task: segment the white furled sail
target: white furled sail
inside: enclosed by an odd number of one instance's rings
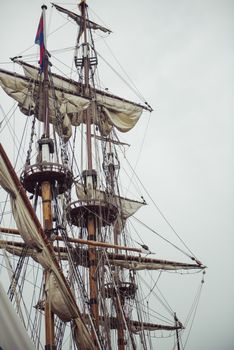
[[[0,148],[1,152],[0,157],[0,185],[9,193],[12,209],[13,214],[16,224],[21,236],[26,243],[30,247],[37,247],[39,251],[42,247],[42,240],[38,233],[38,229],[33,222],[25,205],[21,196],[20,189],[15,184],[14,180],[11,175],[4,159],[2,156],[2,149]]]
[[[203,264],[196,262],[196,264],[181,262],[165,260],[133,255],[127,255],[119,254],[107,253],[108,259],[107,263],[114,266],[118,266],[126,269],[138,271],[145,270],[164,270],[168,271],[191,270],[200,270],[206,268]],[[8,241],[0,241],[0,249],[4,248],[8,252],[14,255],[21,256],[25,244]],[[39,262],[43,265],[41,257],[39,259],[39,254],[32,249],[28,249],[26,255],[32,257],[35,261]],[[68,260],[68,255],[67,250],[60,247],[59,255],[62,260]],[[88,263],[87,251],[83,249],[80,250],[80,255],[84,257],[85,255],[85,261],[87,267]],[[80,263],[79,258],[75,261]]]
[[[205,267],[199,265],[182,263],[163,260],[152,259],[152,261],[144,261],[144,258],[140,258],[135,261],[131,261],[131,259],[126,258],[124,262],[124,260],[120,260],[114,259],[110,262],[113,265],[118,266],[123,268],[137,271],[146,270],[164,270],[168,271],[189,270],[196,269],[200,270]]]
[[[57,303],[51,307],[53,312],[67,320],[69,315],[69,320],[73,320],[77,326],[77,330],[81,336],[77,338],[79,341],[79,345],[82,349],[89,350],[93,350],[94,348],[91,337],[87,328],[81,318],[81,315],[72,293],[63,274],[62,274],[53,249],[48,241],[28,199],[16,175],[0,143],[0,184],[10,195],[13,206],[13,214],[19,231],[22,237],[29,247],[33,247],[43,254],[44,264],[53,276],[52,278],[56,281],[56,287],[60,291],[58,292],[60,300],[63,300],[66,305],[66,315],[62,316],[64,308],[63,304],[59,312],[57,308]],[[20,216],[23,220],[18,220]]]
[[[118,208],[119,214],[120,215],[122,220],[125,220],[136,213],[138,209],[140,209],[145,203],[115,195],[113,199]],[[81,183],[76,183],[76,192],[78,199],[82,201],[93,200],[108,201],[108,194],[101,190],[96,190],[95,189],[94,194],[89,193],[85,193],[84,188]]]
[[[95,120],[91,121],[99,125],[101,133],[105,136],[109,134],[113,126],[117,128],[121,132],[127,132],[135,126],[141,115],[143,109],[148,109],[148,108],[119,97],[106,93],[106,92],[91,88],[94,102],[96,100],[100,114],[100,116]],[[65,90],[76,96],[82,88],[82,84],[77,83],[73,80],[66,79],[61,76],[52,73],[51,77],[53,81],[53,86],[58,89]],[[38,68],[20,61],[17,62],[23,66],[25,76],[31,80],[38,82],[39,77]],[[69,117],[72,125],[76,126],[86,121],[85,120],[82,115],[71,110],[66,112]]]
[[[69,82],[60,77],[52,74],[53,84],[49,90],[49,115],[50,121],[55,127],[57,132],[62,136],[66,142],[72,135],[71,125],[76,126],[86,122],[85,118],[82,112],[90,106],[90,101],[80,96],[77,91],[80,85],[73,81]],[[7,94],[18,102],[21,110],[26,116],[35,114],[38,120],[43,121],[43,100],[40,96],[40,82],[37,68],[24,66],[26,77],[0,69],[0,85]],[[99,126],[101,132],[104,136],[108,136],[114,125],[120,132],[127,132],[133,128],[139,119],[142,113],[143,107],[139,105],[123,99],[99,92],[95,90],[94,100],[96,99],[99,111],[99,118],[91,121]]]
[[[9,300],[4,289],[0,282],[0,311],[1,309],[0,316],[0,349],[5,350],[10,350],[14,349],[21,350],[34,350],[35,346],[29,337],[18,316],[12,305]]]
[[[90,105],[90,101],[79,96],[71,91],[49,88],[49,114],[50,122],[55,126],[56,130],[61,137],[62,135],[66,142],[72,136],[71,124],[78,126],[82,119],[82,112]],[[41,86],[39,80],[35,81],[30,80],[30,79],[15,73],[14,74],[0,69],[0,85],[7,94],[18,102],[21,112],[28,116],[34,114],[38,120],[42,121],[44,120],[43,107],[43,97],[40,93]],[[74,119],[71,121],[70,117],[76,115],[78,123]]]

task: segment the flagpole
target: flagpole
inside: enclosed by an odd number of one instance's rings
[[[45,138],[49,138],[49,132],[50,134],[49,127],[49,102],[48,104],[49,98],[48,90],[49,88],[48,65],[48,61],[49,61],[47,48],[46,31],[46,13],[47,7],[46,5],[42,5],[43,26],[43,36],[44,50],[43,67],[43,71],[44,75],[43,84],[44,104],[44,132]]]

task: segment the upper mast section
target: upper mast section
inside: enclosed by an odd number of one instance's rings
[[[74,56],[75,65],[78,71],[79,75],[79,81],[84,83],[84,85],[88,86],[90,82],[90,78],[92,79],[98,62],[97,55],[95,51],[94,42],[92,36],[92,31],[98,30],[104,33],[110,34],[111,30],[98,24],[94,22],[89,20],[88,15],[87,6],[86,0],[82,0],[78,6],[82,15],[79,15],[60,6],[53,3],[52,4],[57,10],[61,12],[66,14],[76,22],[79,27]]]
[[[82,18],[79,32],[78,36],[77,41],[76,51],[78,51],[79,40],[83,32],[84,38],[84,40],[82,46],[83,56],[81,62],[81,68],[83,65],[84,69],[84,75],[85,95],[88,95],[89,77],[89,71],[91,67],[90,54],[90,45],[88,44],[87,35],[87,7],[88,7],[85,0],[82,0],[79,6],[81,13],[81,18]],[[77,69],[79,66],[79,59],[78,61],[76,54],[75,57],[75,62]],[[97,66],[97,58],[96,56],[94,61],[93,59],[93,65]]]
[[[45,138],[49,138],[50,134],[49,127],[49,92],[48,94],[49,87],[49,83],[48,70],[49,60],[47,48],[46,37],[46,13],[47,7],[46,5],[42,5],[41,10],[42,8],[42,12],[35,40],[35,43],[39,45],[40,47],[40,58],[39,62],[40,66],[40,71],[41,75],[43,72],[43,100],[44,128],[44,136]]]

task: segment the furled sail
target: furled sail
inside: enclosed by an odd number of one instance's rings
[[[142,207],[146,203],[133,200],[119,196],[115,195],[117,196],[114,196],[113,200],[117,206],[122,220],[125,220],[136,213],[136,211]],[[83,185],[77,182],[75,188],[76,188],[76,192],[78,199],[82,201],[86,201],[90,199],[104,201],[108,201],[108,194],[101,190],[95,190],[93,194],[89,193],[85,193]]]
[[[0,240],[0,249],[4,249],[9,253],[11,254],[19,257],[22,256],[23,249],[27,246],[24,243],[20,242],[16,242],[5,240]],[[37,262],[39,262],[40,258],[37,258],[40,256],[37,250],[32,248],[28,248],[26,252],[25,251],[26,256],[30,256],[32,258]],[[62,260],[68,260],[68,255],[66,251],[63,251],[63,249],[60,249],[59,252],[59,259]],[[58,255],[56,246],[55,248],[54,246],[55,253],[56,251],[56,256]]]
[[[53,249],[48,241],[32,207],[10,163],[0,143],[0,184],[9,194],[11,199],[13,214],[19,231],[22,237],[28,246],[37,250],[39,254],[43,254],[43,263],[48,270],[49,268],[51,278],[56,282],[52,289],[52,293],[54,294],[53,288],[57,290],[56,300],[60,300],[54,305],[52,305],[52,310],[61,318],[68,320],[68,313],[69,315],[69,320],[74,320],[78,332],[80,336],[76,338],[79,340],[79,347],[83,349],[90,350],[94,349],[92,340],[88,330],[81,318],[81,314],[65,278],[62,274]],[[63,316],[63,309],[66,309],[66,314]],[[58,311],[57,307],[59,304],[62,306]]]
[[[200,270],[205,268],[204,264],[199,263],[193,264],[189,263],[172,261],[152,258],[145,257],[137,255],[116,254],[108,252],[107,254],[108,260],[106,263],[114,266],[118,266],[123,268],[137,271],[144,270],[164,270],[168,271],[191,270]],[[15,255],[20,256],[25,245],[25,243],[0,240],[0,249],[4,249],[11,254]],[[89,265],[89,258],[86,249],[74,247],[73,249],[74,255],[74,261],[80,265],[88,267]],[[59,251],[60,259],[68,260],[68,255],[66,247],[59,247]],[[38,256],[33,249],[27,249],[27,256],[31,256],[34,260],[38,261]]]
[[[10,173],[6,163],[4,159],[1,153],[0,157],[0,185],[9,193],[12,209],[13,215],[20,234],[29,247],[37,247],[39,251],[42,247],[42,241],[38,233],[38,229],[35,225],[30,216],[21,196],[20,187],[16,187],[15,182]],[[0,147],[2,154],[2,146],[1,149]]]
[[[186,263],[157,259],[148,258],[136,256],[125,256],[120,254],[116,255],[108,255],[108,258],[111,265],[113,265],[128,269],[137,271],[142,270],[165,270],[169,271],[188,270],[204,269],[205,267],[203,265]]]
[[[37,80],[33,81],[28,78],[15,73],[11,73],[0,69],[0,85],[7,94],[18,102],[20,110],[26,115],[30,115],[35,114],[38,120],[42,121],[44,120],[43,109],[43,101],[42,94],[40,94],[40,90],[39,75]],[[89,107],[90,101],[79,96],[71,91],[57,88],[53,89],[50,86],[49,93],[49,114],[50,122],[54,125],[59,135],[64,137],[65,142],[70,138],[72,133],[70,116],[75,114],[79,120],[82,115],[83,110]],[[77,126],[73,117],[72,124]]]
[[[50,121],[55,126],[56,130],[66,141],[70,138],[72,133],[71,126],[76,126],[86,122],[83,112],[90,104],[90,100],[84,98],[80,96],[80,92],[78,93],[80,85],[74,81],[70,81],[56,75],[52,74],[53,82],[50,86],[49,93],[49,113]],[[44,121],[43,110],[43,100],[40,93],[40,78],[37,67],[23,65],[26,77],[0,69],[0,85],[8,95],[17,101],[22,112],[26,115],[30,115],[35,114],[38,120]],[[139,119],[144,107],[126,100],[97,90],[93,90],[93,100],[97,100],[98,112],[99,118],[93,118],[92,122],[98,125],[102,134],[107,137],[114,125],[120,132],[127,132],[133,128]]]
[[[102,134],[105,136],[109,134],[113,126],[122,132],[127,132],[135,126],[141,115],[143,109],[150,110],[149,108],[122,98],[118,97],[97,89],[91,89],[92,99],[97,102],[100,117],[95,120],[91,120],[98,125]],[[51,75],[54,87],[69,92],[74,95],[81,94],[82,88],[83,88],[82,84],[78,83],[73,80],[70,80],[53,73]],[[34,81],[38,81],[39,77],[38,72],[38,68],[21,61],[16,61],[23,67],[25,76]],[[72,125],[76,126],[84,122],[85,122],[84,116],[74,111],[67,111]]]
[[[5,350],[10,350],[14,349],[23,350],[31,350],[35,349],[35,347],[25,330],[16,313],[5,292],[0,282],[0,325],[1,323],[0,332],[0,349]]]

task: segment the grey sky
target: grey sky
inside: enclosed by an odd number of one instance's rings
[[[136,85],[155,110],[152,114],[142,150],[141,143],[148,120],[147,113],[129,135],[123,135],[123,140],[132,144],[128,153],[133,165],[141,151],[141,156],[137,164],[137,172],[151,194],[177,231],[202,262],[208,266],[202,298],[187,347],[191,350],[230,350],[234,348],[233,316],[234,306],[233,298],[234,292],[233,272],[234,256],[233,212],[234,208],[234,162],[233,158],[234,108],[233,96],[234,84],[233,60],[234,56],[234,2],[226,0],[150,0],[146,1],[134,0],[89,0],[90,7],[113,31],[107,42]],[[30,47],[33,43],[40,15],[41,1],[20,0],[22,1],[1,0],[0,22],[1,26],[0,36],[1,48],[0,63]],[[152,227],[166,233],[168,237],[174,239],[172,234],[149,207],[137,216],[143,219]],[[114,92],[131,97],[127,89],[117,80],[115,84],[107,69],[104,73],[104,83]],[[162,285],[169,289],[168,298],[173,301],[173,293],[180,297],[180,303],[176,309],[183,308],[183,300],[187,298],[187,290],[180,283],[180,290],[175,289],[164,278]],[[57,47],[72,46],[75,39],[67,37],[57,38]],[[158,256],[166,258],[156,245],[155,250]],[[5,97],[0,93],[0,104],[4,107]],[[7,135],[1,135],[5,147],[7,144]],[[155,246],[154,241],[148,241],[146,236],[145,241],[151,246]],[[99,47],[108,52],[105,46],[100,42]],[[48,16],[48,25],[54,19]],[[45,2],[50,9],[49,1]],[[164,349],[160,342],[160,349]],[[5,65],[0,67],[11,68]]]

